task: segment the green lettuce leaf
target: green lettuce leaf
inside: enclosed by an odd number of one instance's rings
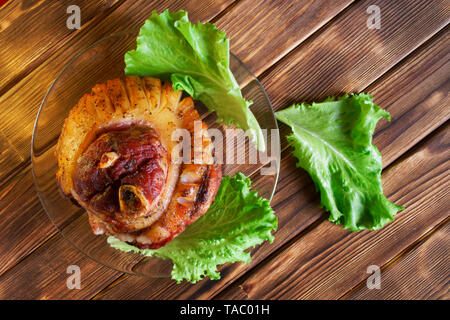
[[[291,127],[293,133],[286,138],[292,143],[294,148],[293,154],[298,160],[297,166],[306,170],[310,175],[321,195],[321,203],[330,213],[329,220],[338,224],[342,224],[344,228],[354,231],[365,229],[377,229],[383,227],[387,222],[392,221],[395,214],[404,208],[388,201],[383,194],[381,181],[382,161],[380,153],[372,143],[372,136],[376,125],[380,118],[384,117],[390,120],[390,114],[373,103],[372,97],[368,94],[363,93],[356,95],[346,95],[337,99],[331,98],[321,103],[305,104],[297,104],[276,113],[277,119]]]
[[[227,125],[234,124],[243,129],[260,150],[265,151],[264,138],[260,127],[249,107],[251,103],[243,98],[241,91],[229,67],[229,40],[224,32],[218,29],[215,25],[208,23],[203,24],[199,22],[195,24],[190,23],[187,12],[182,10],[171,13],[167,10],[160,14],[153,11],[152,15],[141,28],[137,41],[137,48],[125,54],[125,73],[129,75],[150,76],[171,80],[176,90],[184,90],[195,99],[202,101],[210,109],[217,113],[219,121]]]
[[[155,250],[149,249],[142,250],[112,237],[108,237],[108,243],[115,248],[127,252],[136,252],[148,256],[155,256],[165,259],[171,259],[173,263],[172,278],[179,283],[184,279],[194,283],[207,276],[213,279],[221,279],[216,266],[229,262],[231,263],[239,261],[247,263],[251,261],[250,253],[243,251],[267,240],[272,242],[274,238],[271,232],[277,229],[277,219],[267,199],[260,198],[255,191],[250,191],[251,181],[241,173],[237,173],[234,177],[224,176],[217,194],[213,203],[206,214],[190,225],[179,235],[165,246]]]

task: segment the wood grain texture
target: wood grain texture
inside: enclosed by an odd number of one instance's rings
[[[71,5],[76,5],[80,7],[82,28],[87,28],[108,13],[120,0],[89,1],[85,0],[64,0],[62,1],[11,1],[0,10],[0,45],[2,52],[0,59],[0,95],[42,62],[47,58],[77,33],[82,31],[70,29],[65,25],[69,15],[66,9]]]
[[[10,172],[14,168],[24,162],[25,158],[21,156],[14,146],[10,143],[4,134],[0,130],[0,176],[2,176],[2,172]]]
[[[111,269],[92,262],[86,256],[76,249],[59,235],[49,240],[14,268],[9,270],[2,276],[2,280],[0,286],[0,299],[86,299],[98,292],[104,287],[105,282],[111,281],[117,277],[118,273]],[[71,274],[67,272],[67,268],[72,265],[80,266],[81,284],[81,289],[74,289],[70,290],[67,286],[67,280]],[[56,260],[54,257],[60,255],[61,251],[65,254]],[[96,281],[99,277],[103,281]]]
[[[313,223],[323,218],[312,183],[307,175],[303,171],[295,169],[295,161],[291,156],[283,157],[281,165],[279,185],[272,204],[279,218],[279,228],[276,235],[275,243],[257,250],[253,254],[253,262],[247,266],[238,264],[223,268],[221,280],[217,282],[205,281],[193,286],[188,284],[175,285],[169,281],[153,281],[130,277],[125,277],[103,292],[99,297],[110,298],[210,298],[231,282],[236,277],[244,273],[266,257],[271,252]],[[369,88],[369,92],[381,93],[385,90],[395,93],[384,97],[382,106],[396,107],[400,114],[405,113],[414,108],[421,108],[421,102],[410,98],[404,98],[403,102],[409,99],[409,103],[397,103],[400,97],[405,95],[401,88],[406,82],[413,86],[407,90],[416,91],[424,81],[430,83],[436,82],[445,84],[447,80],[438,67],[436,72],[432,72],[417,82],[412,81],[417,71],[426,70],[436,62],[433,58],[438,57],[438,66],[447,63],[445,46],[439,39],[429,43],[412,55],[408,61],[414,61],[413,68],[400,65]],[[280,95],[286,92],[283,88],[293,82],[300,81],[295,74],[285,74],[281,69],[279,74],[272,75],[272,71],[267,77],[272,77],[270,82],[265,81],[266,77],[261,78],[266,84],[266,89],[272,97],[280,94],[272,88],[277,88],[281,91]],[[397,146],[402,150],[408,150],[418,141],[410,138],[402,141]],[[388,68],[397,61],[386,59],[380,59],[375,62],[381,69]],[[384,154],[383,146],[381,149],[385,165],[394,161],[399,154]],[[426,136],[427,132],[418,132],[405,130],[404,137]],[[310,64],[310,60],[314,59],[314,52],[304,53],[305,58],[300,64]],[[405,128],[409,128],[417,121],[414,131],[420,126],[421,120],[417,119],[402,124]],[[437,100],[435,105],[429,109],[436,107],[437,113],[442,115],[447,110],[439,107],[443,101]],[[445,93],[445,87],[430,88],[430,92]],[[379,77],[373,74],[369,75],[363,74],[369,83]],[[354,60],[359,60],[358,55],[362,52],[353,52],[348,58]],[[384,27],[394,30],[402,27],[395,24]],[[437,128],[443,121],[439,117],[433,127]],[[392,57],[403,57],[403,53],[393,52]],[[308,92],[315,92],[321,87],[312,86]],[[384,135],[383,139],[395,140],[395,136]],[[298,93],[301,97],[303,88],[300,83]],[[351,16],[352,6],[346,13]],[[344,14],[342,19],[349,21],[348,17]],[[400,83],[398,79],[410,79]],[[410,50],[402,47],[396,50]],[[363,85],[355,81],[355,85]],[[324,72],[323,77],[325,82],[326,76]],[[346,71],[351,72],[351,66]],[[365,40],[370,42],[371,38]],[[293,56],[295,52],[287,57]],[[293,65],[291,69],[297,66]]]
[[[386,106],[386,110],[391,114],[391,122],[384,121],[380,123],[374,136],[374,143],[380,148],[384,150],[384,155],[388,155],[384,160],[384,166],[391,164],[392,159],[396,159],[406,151],[405,146],[412,146],[450,119],[450,80],[448,76],[450,72],[450,55],[448,50],[450,43],[449,27],[448,26],[430,40],[421,48],[407,58],[394,69],[389,77],[383,77],[373,85],[366,89],[373,96],[375,102],[381,106]]]
[[[378,148],[383,149],[383,163],[385,167],[406,151],[405,146],[412,146],[422,139],[450,118],[450,82],[447,76],[450,71],[450,64],[448,48],[450,44],[450,36],[447,27],[394,67],[386,74],[367,87],[362,90],[369,93],[373,96],[375,103],[386,109],[391,115],[391,122],[385,121],[380,121],[375,132],[373,141]],[[291,132],[289,127],[280,122],[280,136],[285,136]],[[283,138],[281,150],[288,148],[289,143]]]
[[[19,261],[25,256],[31,252],[56,232],[49,220],[37,197],[32,178],[31,169],[28,165],[26,169],[12,176],[6,184],[1,187],[0,196],[0,223],[2,227],[2,235],[0,238],[0,275]]]
[[[259,75],[269,66],[274,64],[308,37],[324,25],[354,1],[352,0],[344,0],[334,1],[331,7],[327,1],[298,0],[294,1],[278,1],[254,0],[252,1],[240,1],[225,15],[218,20],[217,24],[220,29],[225,30],[231,39],[231,51],[244,61],[253,73]]]
[[[256,269],[246,274],[241,280],[234,283],[219,296],[220,299],[244,298],[251,299],[336,299],[368,277],[365,269],[370,265],[382,266],[401,252],[410,244],[448,217],[450,206],[447,198],[450,185],[450,177],[448,173],[450,168],[450,133],[448,124],[383,172],[384,191],[392,201],[407,207],[396,215],[395,221],[376,231],[366,231],[355,233],[345,230],[327,221],[323,222],[305,235],[297,238],[284,248],[274,257],[267,259]]]
[[[360,92],[440,30],[447,25],[449,5],[447,1],[433,0],[432,4],[421,1],[411,1],[403,0],[397,1],[381,0],[375,1],[367,0],[357,2],[350,6],[335,20],[328,24],[325,29],[309,38],[267,72],[261,80],[270,97],[275,109],[284,108],[298,101],[320,101],[330,96],[336,96],[351,92]],[[381,29],[367,29],[366,24],[367,17],[366,8],[371,5],[378,5],[382,11],[383,25]],[[279,81],[283,79],[288,79],[291,81]]]
[[[410,250],[382,269],[381,274],[381,286],[379,290],[375,289],[369,290],[365,283],[346,297],[348,299],[360,299],[383,300],[391,299],[422,300],[437,299],[448,300],[450,297],[450,272],[448,267],[450,264],[450,224],[448,220],[429,236],[423,239]]]

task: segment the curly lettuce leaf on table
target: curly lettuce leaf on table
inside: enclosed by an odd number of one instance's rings
[[[142,250],[112,237],[108,237],[108,243],[115,248],[127,252],[135,252],[147,256],[154,256],[166,259],[171,259],[173,263],[172,277],[178,283],[185,279],[193,283],[200,281],[203,277],[208,276],[212,279],[221,279],[216,266],[229,262],[231,263],[239,261],[247,263],[251,261],[250,253],[244,251],[267,240],[272,242],[274,238],[271,232],[276,230],[278,221],[267,199],[259,197],[255,191],[250,191],[251,181],[241,173],[237,173],[234,177],[224,176],[214,202],[206,213],[193,223],[183,232],[165,246],[155,250],[149,249]]]
[[[342,224],[344,228],[354,231],[366,229],[374,230],[382,227],[388,222],[393,221],[395,213],[405,208],[389,202],[383,194],[381,179],[382,161],[380,153],[372,143],[372,138],[377,122],[383,117],[390,120],[389,113],[373,103],[373,99],[370,95],[362,93],[355,95],[346,95],[337,99],[331,98],[323,102],[309,105],[305,103],[293,105],[276,113],[277,119],[291,127],[293,133],[286,137],[293,145],[294,149],[293,154],[298,160],[297,166],[306,170],[310,175],[321,195],[321,203],[330,213],[329,220],[337,224]]]
[[[249,108],[252,102],[245,100],[237,83],[229,67],[229,40],[224,32],[218,29],[215,25],[208,23],[203,24],[199,22],[195,24],[190,23],[187,12],[182,10],[171,13],[167,10],[160,14],[154,12],[141,28],[137,41],[137,48],[125,54],[125,73],[129,75],[148,76],[171,80],[174,88],[178,90],[184,90],[195,99],[202,101],[209,109],[216,112],[220,121],[227,125],[234,124],[246,131],[259,150],[264,151],[265,147],[263,134],[258,122]]]

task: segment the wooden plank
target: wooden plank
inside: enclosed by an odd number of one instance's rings
[[[448,124],[396,162],[383,173],[384,187],[385,192],[392,201],[407,207],[397,215],[395,221],[376,231],[366,231],[355,233],[345,230],[327,221],[323,222],[304,236],[298,237],[281,250],[277,255],[268,259],[220,294],[219,299],[232,299],[238,297],[248,299],[336,299],[368,277],[366,270],[369,265],[383,266],[412,243],[449,216],[450,204],[446,198],[450,184],[450,177],[448,173],[450,168],[450,150],[448,146],[450,139]]]
[[[352,5],[335,21],[329,24],[325,30],[309,38],[271,69],[261,81],[267,90],[275,109],[284,108],[298,101],[319,101],[329,97],[351,92],[359,92],[387,71],[440,30],[447,25],[449,5],[447,1],[435,0],[429,2],[404,0],[398,1],[380,0],[376,1],[364,0]],[[366,24],[367,16],[366,9],[371,5],[377,5],[381,8],[382,24],[381,29],[367,29]]]
[[[80,31],[68,28],[66,22],[69,16],[66,9],[71,5],[77,5],[81,12],[81,30],[88,28],[109,13],[111,8],[118,4],[121,0],[105,0],[99,1],[77,0],[65,0],[61,1],[11,1],[5,6],[0,9],[0,45],[2,52],[0,59],[0,95],[36,67]]]
[[[104,287],[105,282],[111,281],[117,277],[118,273],[110,268],[103,267],[96,263],[94,263],[59,235],[46,242],[44,246],[39,247],[34,253],[23,260],[19,265],[3,274],[0,286],[0,299],[84,299],[93,295]],[[80,267],[81,283],[81,289],[69,289],[67,286],[67,280],[71,274],[67,272],[67,268],[72,265]],[[63,256],[54,259],[55,256],[60,256],[60,252],[64,252]],[[102,281],[96,281],[100,277]]]
[[[324,25],[354,1],[345,0],[333,1],[332,7],[325,1],[300,0],[296,1],[278,1],[254,0],[252,1],[240,1],[225,15],[217,21],[218,27],[227,32],[231,39],[231,51],[244,61],[253,73],[259,75],[266,69],[274,64],[308,37]]]
[[[268,243],[251,250],[252,260],[251,264],[244,264],[238,263],[225,265],[219,268],[222,279],[217,281],[204,280],[194,285],[184,282],[177,284],[171,279],[147,279],[134,276],[124,275],[101,292],[95,299],[206,299],[213,296],[239,276],[252,268],[264,259],[268,255],[282,245],[284,240],[296,235],[301,228],[312,223],[319,218],[320,209],[317,203],[317,197],[312,183],[306,173],[295,168],[295,161],[292,156],[287,156],[281,161],[280,178],[277,189],[271,204],[277,214],[279,221],[279,225],[273,245]],[[256,190],[260,181],[265,179],[257,175],[251,178]],[[307,212],[301,216],[296,213],[299,208]]]
[[[44,212],[34,188],[31,171],[31,167],[28,165],[16,171],[12,172],[12,176],[2,180],[0,184],[0,199],[2,207],[0,217],[0,222],[4,236],[0,243],[0,274],[31,252],[56,232]],[[46,73],[56,76],[54,69],[61,70],[54,64],[49,64],[47,61],[21,83],[16,95],[12,95],[13,101],[0,97],[1,104],[7,103],[5,109],[10,111],[9,119],[11,127],[17,127],[17,123],[21,123],[21,129],[27,132],[24,141],[30,139],[34,114],[38,105],[37,99],[41,99],[46,89],[42,86],[43,82],[47,86],[52,79],[46,79],[44,75]],[[132,3],[128,2],[117,9],[110,19],[106,19],[79,41],[79,45],[89,43],[97,37],[101,38],[103,33],[98,30],[111,24],[110,28],[102,32],[107,32],[112,30],[125,27],[124,23],[119,24],[119,17],[134,17],[136,26],[146,18],[152,9],[163,10],[169,2],[159,2],[159,6],[153,2],[148,2],[148,7],[138,6]],[[0,176],[5,177],[13,169],[15,165],[19,166],[24,157],[29,157],[23,149],[21,153],[10,143],[11,139],[0,134],[0,141],[2,145],[2,161],[5,165],[0,167]],[[219,13],[229,1],[217,2],[213,5],[200,6],[197,11],[195,1],[177,2],[170,1],[172,10],[183,8],[188,8],[195,19],[209,19]],[[21,91],[25,91],[36,99],[36,107],[26,113],[17,112],[16,106],[24,106],[23,111],[28,110],[24,101],[20,100]],[[69,49],[69,45],[63,47],[63,56],[68,51],[73,54],[81,47]],[[59,55],[53,59],[54,63],[61,62]],[[49,65],[54,68],[49,71]],[[117,20],[116,24],[111,22]],[[35,88],[39,92],[34,92]]]
[[[446,222],[430,235],[423,239],[410,250],[382,269],[381,274],[381,278],[380,289],[376,289],[368,290],[366,283],[345,297],[348,299],[367,299],[376,300],[399,299],[414,300],[418,299],[423,300],[434,300],[439,299],[446,300],[450,299],[449,286],[450,275],[448,266],[450,265],[450,224],[447,218]]]
[[[319,209],[318,199],[310,179],[302,170],[295,169],[295,160],[290,156],[282,158],[279,184],[272,204],[279,218],[279,227],[274,244],[261,247],[254,251],[252,263],[248,265],[236,264],[222,268],[222,281],[204,281],[193,286],[185,283],[177,285],[169,281],[155,281],[125,276],[101,293],[98,298],[162,298],[166,299],[181,298],[210,298],[232,282],[236,278],[252,268],[271,253],[307,227],[323,218],[323,211]],[[430,67],[435,64],[448,67],[446,56],[446,44],[442,33],[435,41],[430,41],[391,73],[385,75],[367,91],[379,94],[388,91],[393,93],[383,96],[383,106],[389,106],[391,112],[395,109],[398,114],[409,114],[409,111],[416,113],[423,107],[420,102],[430,95],[446,93],[447,77],[442,74],[439,68]],[[272,99],[282,99],[283,94],[302,96],[306,93],[320,95],[321,85],[304,88],[296,74],[308,74],[308,72],[299,73],[290,71],[305,64],[311,67],[318,49],[309,50],[313,43],[288,55],[287,59],[295,59],[297,53],[305,59],[280,71],[277,65],[262,79]],[[392,47],[391,55],[372,62],[382,72],[407,55],[412,46],[394,47],[399,36],[396,32],[410,32],[411,25],[417,22],[407,20],[411,13],[400,10],[404,15],[396,17],[404,24],[396,24],[394,20],[390,20],[392,24],[384,24],[386,34],[393,33],[392,43],[385,37],[386,45]],[[422,119],[405,116],[405,123],[402,123],[404,137],[418,136],[422,138],[448,118],[448,113],[443,107],[446,102],[430,98],[435,104],[427,108],[432,114],[435,109],[437,113],[425,120],[431,127],[423,132],[421,130],[425,125],[420,126]],[[335,30],[355,29],[352,23],[359,23],[358,19],[350,19],[354,9],[358,14],[363,7],[358,3],[351,7],[322,33],[314,37],[328,41],[325,47],[332,46]],[[363,73],[360,78],[353,74],[352,82],[356,88],[348,91],[358,91],[379,77],[373,71]],[[422,83],[435,84],[440,83],[435,87],[431,87],[421,93],[419,102],[411,97],[407,98],[401,88],[407,84],[408,92],[423,90]],[[348,51],[346,58],[337,53],[343,60],[364,62],[365,50],[359,51]],[[403,151],[410,149],[418,141],[414,138],[404,138],[398,146]],[[384,164],[392,163],[400,154],[396,152],[385,154],[383,145],[379,148],[383,155]],[[364,46],[365,41],[373,43],[373,34],[369,33],[355,45]],[[419,72],[429,69],[435,70],[429,73],[422,73],[425,77],[416,82],[412,80]],[[346,70],[342,70],[342,77],[349,79],[353,71],[351,64]],[[321,78],[316,81],[325,87],[327,73],[321,71]],[[292,88],[290,93],[286,93],[285,86],[297,81],[297,88]],[[384,134],[381,138],[394,142],[396,135]],[[335,51],[329,51],[329,55],[323,59],[334,59]],[[385,131],[395,132],[395,127],[388,126]],[[350,39],[342,39],[345,34],[335,40],[350,42]],[[423,34],[421,39],[428,39],[430,35]],[[329,86],[330,94],[336,89]],[[397,79],[409,79],[402,83]],[[437,119],[437,115],[443,115],[443,119]],[[281,63],[289,65],[284,59]],[[286,106],[290,103],[284,102]]]
[[[36,195],[29,166],[23,171],[18,173],[11,178],[6,185],[1,188],[0,195],[0,219],[2,227],[2,237],[0,237],[0,274],[15,264],[41,244],[50,236],[56,232],[53,226],[50,222]]]
[[[4,134],[0,130],[0,176],[6,176],[7,173],[11,171],[11,169],[16,167],[20,165],[26,159],[22,156],[21,156],[14,146],[10,144],[8,140]]]
[[[447,49],[450,45],[450,37],[447,26],[433,38],[428,41],[424,47],[416,51],[390,71],[390,76],[384,76],[363,90],[373,96],[375,102],[391,113],[391,122],[381,120],[374,135],[374,143],[379,149],[383,149],[383,156],[384,166],[388,165],[406,151],[405,146],[412,146],[448,120],[450,113],[449,107],[450,103],[449,99],[450,83],[446,76],[450,70],[450,63]],[[290,128],[280,123],[280,136],[284,136],[290,133]],[[283,151],[290,145],[285,139],[281,141]]]

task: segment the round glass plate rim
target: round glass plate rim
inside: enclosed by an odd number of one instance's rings
[[[34,149],[34,145],[38,123],[38,121],[48,96],[58,80],[71,65],[82,55],[90,49],[105,40],[123,35],[127,35],[131,33],[137,34],[139,32],[135,29],[125,29],[125,30],[114,33],[97,40],[85,48],[81,50],[69,60],[53,81],[46,92],[37,112],[33,127],[30,152],[31,156],[31,168],[33,179],[33,183],[40,202],[47,216],[60,235],[74,247],[85,256],[101,265],[116,271],[131,275],[134,275],[149,278],[160,278],[162,277],[151,276],[140,273],[135,273],[125,270],[121,270],[109,264],[105,264],[87,253],[65,235],[63,231],[58,226],[51,216],[43,201],[42,196],[37,183],[34,160],[35,156]],[[262,91],[275,119],[274,123],[276,131],[279,131],[278,123],[274,115],[275,113],[271,102],[266,91],[261,83],[254,73],[249,68],[245,63],[230,51],[230,55],[238,61],[241,66],[250,74]],[[271,203],[278,184],[280,165],[280,158],[279,156],[276,162],[274,185],[269,201]],[[280,146],[280,138],[278,134],[278,144]]]

